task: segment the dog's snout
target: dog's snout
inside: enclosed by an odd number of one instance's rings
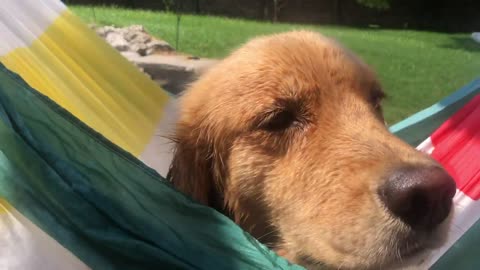
[[[414,229],[419,230],[432,230],[439,224],[446,219],[450,212],[452,205],[452,200],[456,190],[456,184],[450,175],[442,169],[438,167],[415,167],[411,166],[395,170],[388,178],[385,184],[380,188],[379,193],[381,198],[386,206],[392,213]]]

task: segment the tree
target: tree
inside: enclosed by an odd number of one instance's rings
[[[280,12],[280,10],[284,8],[287,4],[287,1],[289,0],[273,0],[273,17],[272,19],[274,23],[278,21],[278,16]]]
[[[341,13],[342,15],[341,8],[341,0],[334,0],[333,10],[334,18],[336,24],[340,24],[341,22]]]
[[[388,9],[390,6],[390,0],[356,0],[358,3],[367,7],[381,10]]]

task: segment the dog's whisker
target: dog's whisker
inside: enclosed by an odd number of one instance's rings
[[[277,230],[273,230],[271,231],[266,233],[258,237],[258,240],[261,240],[265,237],[271,235],[275,233],[279,233],[278,232]]]

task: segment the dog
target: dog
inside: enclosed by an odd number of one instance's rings
[[[176,188],[201,203],[214,208],[228,216],[257,239],[290,261],[310,269],[326,266],[345,269],[384,269],[414,255],[427,248],[452,212],[452,199],[456,190],[455,182],[435,160],[413,148],[389,132],[382,115],[382,104],[385,94],[373,70],[357,56],[337,42],[318,33],[302,30],[257,37],[249,41],[204,74],[187,89],[180,99],[179,119],[174,130],[174,154],[168,177]]]

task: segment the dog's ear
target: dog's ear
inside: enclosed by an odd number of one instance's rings
[[[174,156],[168,173],[167,178],[177,189],[200,203],[204,204],[222,211],[224,206],[222,185],[219,181],[216,171],[218,170],[215,159],[218,155],[212,142],[208,141],[208,137],[206,132],[202,131],[197,127],[193,127],[184,123],[178,123],[176,134],[171,138],[175,144],[174,149]]]

